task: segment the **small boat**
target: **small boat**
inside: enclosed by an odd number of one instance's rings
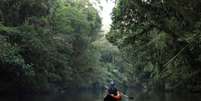
[[[109,95],[109,94],[105,96],[104,101],[121,101],[121,99],[122,97],[120,93],[116,94],[118,95]]]

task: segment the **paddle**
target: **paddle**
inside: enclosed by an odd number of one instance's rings
[[[132,100],[133,99],[135,98],[130,96],[129,96],[122,93],[121,95],[122,95],[127,98]]]

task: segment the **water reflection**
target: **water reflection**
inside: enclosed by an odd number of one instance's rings
[[[141,93],[136,95],[135,101],[201,101],[201,94],[197,94],[185,93],[161,93],[153,92],[151,93]]]
[[[70,91],[61,95],[56,94],[52,95],[26,95],[26,94],[18,96],[0,96],[0,101],[103,101],[104,93],[105,92],[100,91],[96,91],[86,90],[88,91],[84,90],[86,91]],[[185,93],[181,94],[171,93],[158,93],[154,92],[150,93],[143,93],[135,92],[135,90],[131,90],[133,91],[129,91],[128,94],[130,96],[135,98],[130,100],[125,98],[121,101],[201,101],[201,94],[189,94]]]
[[[103,101],[104,93],[101,91],[84,90],[82,91],[69,91],[65,93],[60,95],[56,94],[46,95],[30,95],[26,94],[20,95],[13,95],[1,96],[0,94],[0,101]]]

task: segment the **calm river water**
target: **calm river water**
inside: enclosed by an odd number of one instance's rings
[[[0,101],[103,101],[104,93],[99,91],[80,91],[82,92],[71,91],[71,92],[60,95],[21,95],[16,96],[12,95],[13,96],[6,95],[8,96],[1,96],[0,94]],[[135,91],[131,91],[127,94],[129,94],[129,96],[134,97],[134,99],[130,99],[130,100],[125,98],[121,101],[201,101],[201,94],[189,94],[185,93],[181,94],[165,93],[136,93]]]

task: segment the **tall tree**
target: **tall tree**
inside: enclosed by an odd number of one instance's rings
[[[144,83],[147,85],[157,85],[161,88],[163,88],[167,85],[171,85],[170,89],[171,88],[187,87],[189,85],[197,85],[199,80],[200,79],[196,78],[200,76],[200,69],[196,67],[200,65],[201,61],[199,58],[200,54],[199,49],[200,41],[200,10],[199,6],[201,5],[201,1],[191,0],[184,1],[178,0],[119,0],[117,6],[113,12],[113,22],[112,29],[107,36],[108,40],[119,47],[122,52],[133,65],[133,75],[135,75],[135,81]]]

